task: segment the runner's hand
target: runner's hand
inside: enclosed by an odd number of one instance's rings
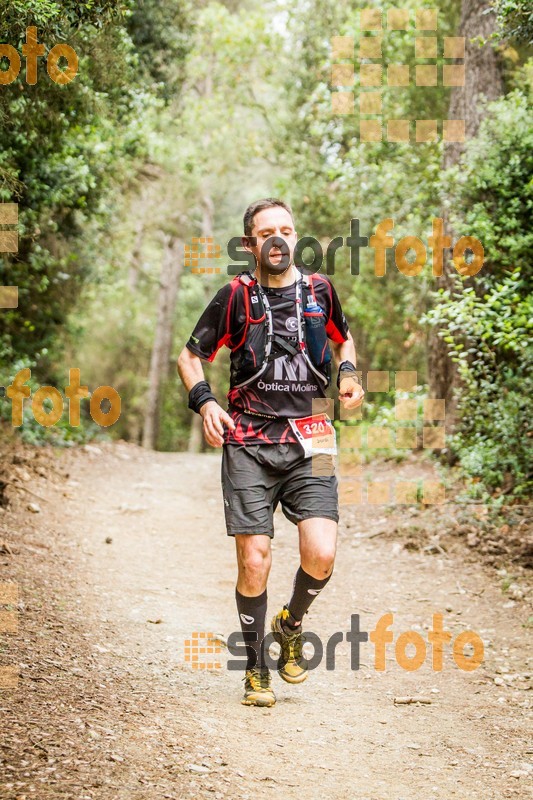
[[[216,447],[222,446],[224,441],[223,437],[224,431],[223,425],[227,425],[231,430],[235,430],[235,426],[230,416],[214,401],[209,401],[200,408],[200,413],[203,418],[203,428],[205,439],[211,446]]]
[[[348,409],[357,408],[362,404],[364,396],[364,391],[357,381],[348,376],[340,379],[339,398],[343,404],[344,408]]]

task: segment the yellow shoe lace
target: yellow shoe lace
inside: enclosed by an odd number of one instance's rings
[[[244,680],[249,682],[251,689],[254,691],[270,690],[271,677],[269,672],[256,669],[247,670]]]
[[[296,631],[289,633],[282,625],[283,635],[281,644],[283,656],[286,662],[291,661],[298,661],[302,655],[303,640],[300,625]],[[289,610],[285,607],[281,613],[281,619],[284,620],[288,619],[289,615]]]

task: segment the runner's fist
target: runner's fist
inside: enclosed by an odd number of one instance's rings
[[[228,426],[231,430],[235,430],[235,426],[230,416],[214,401],[209,401],[200,408],[200,413],[203,418],[203,430],[206,441],[213,447],[219,447],[223,445],[224,425]]]
[[[364,390],[354,378],[347,376],[340,379],[339,398],[343,404],[344,408],[348,409],[357,408],[362,404],[364,396]]]

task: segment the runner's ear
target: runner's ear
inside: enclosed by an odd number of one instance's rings
[[[249,251],[254,247],[257,245],[257,239],[256,237],[248,236],[243,236],[242,238],[241,236],[242,245],[245,249]]]

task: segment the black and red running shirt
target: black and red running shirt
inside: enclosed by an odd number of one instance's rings
[[[254,444],[261,443],[292,443],[297,442],[287,419],[309,416],[313,411],[312,400],[326,397],[323,383],[310,368],[302,353],[290,358],[282,355],[270,362],[260,376],[239,389],[231,386],[227,396],[229,412],[236,426],[235,432],[225,428],[224,443]],[[219,290],[202,314],[187,344],[187,348],[202,359],[212,362],[223,343],[231,348],[242,340],[246,322],[244,303],[230,302],[234,286],[229,282]],[[326,328],[328,336],[334,342],[342,343],[348,339],[348,326],[335,289],[327,277],[316,274],[312,276],[315,299],[325,312],[327,323]],[[296,288],[294,284],[278,289],[263,287],[272,310],[274,333],[287,339],[297,341]],[[295,305],[275,311],[278,304],[284,304],[291,299]]]

